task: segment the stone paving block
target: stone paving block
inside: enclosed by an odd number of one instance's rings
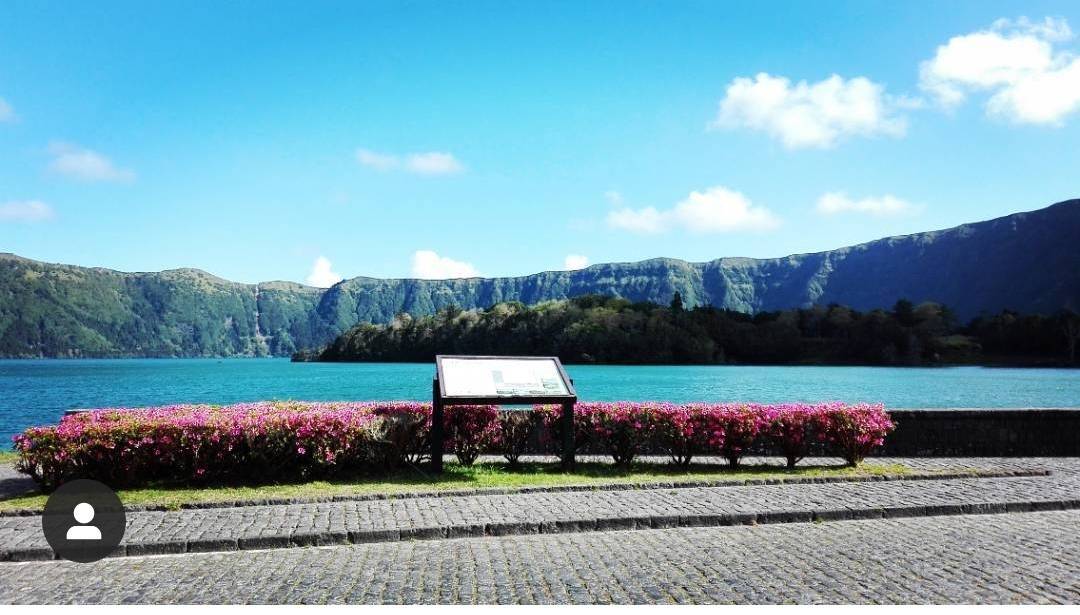
[[[813,515],[813,521],[823,522],[826,521],[833,521],[850,520],[850,510],[843,508],[836,509],[816,510]]]
[[[349,536],[350,542],[357,544],[375,542],[395,542],[401,540],[400,530],[362,530],[349,532]]]
[[[620,518],[604,518],[596,520],[596,530],[601,531],[628,530],[635,528],[636,524],[633,519],[626,517]]]
[[[880,519],[822,523],[794,523],[475,538],[336,546],[322,549],[286,549],[197,554],[172,557],[108,559],[87,565],[58,561],[5,564],[0,567],[0,602],[50,603],[346,603],[692,603],[1023,603],[1076,604],[1080,595],[1080,511]]]
[[[260,536],[241,538],[238,541],[238,549],[263,549],[282,548],[290,546],[290,538],[282,535],[271,535],[269,536]]]
[[[679,516],[675,515],[657,515],[648,520],[650,524],[650,529],[665,529],[679,526]]]
[[[720,525],[757,525],[757,513],[736,513],[733,514],[721,516],[720,521]]]
[[[187,541],[186,546],[186,551],[191,553],[221,551],[230,551],[238,549],[238,540],[226,538],[201,538]]]
[[[935,504],[927,505],[925,508],[927,515],[958,515],[963,514],[963,505],[959,503],[954,503],[952,504]]]
[[[442,527],[410,527],[399,530],[400,540],[428,540],[446,537],[446,528]]]
[[[474,537],[485,536],[485,526],[482,524],[471,524],[467,525],[452,526],[448,528],[447,537],[451,538]]]
[[[39,547],[35,548],[28,548],[10,552],[7,555],[8,561],[15,562],[30,561],[53,560],[57,557],[55,553],[51,548],[44,548]]]
[[[596,531],[596,521],[593,519],[582,519],[578,520],[556,520],[550,530],[544,533],[564,533],[577,532]]]
[[[901,460],[919,471],[948,471],[962,478],[904,481],[869,480],[856,482],[819,479],[811,483],[756,484],[662,489],[602,489],[493,493],[432,497],[428,496],[356,499],[329,498],[315,503],[130,512],[124,544],[132,555],[151,550],[159,543],[195,545],[193,550],[263,548],[292,544],[303,546],[389,540],[435,539],[450,536],[486,534],[558,533],[685,526],[765,524],[922,514],[1003,513],[1018,508],[1047,511],[1080,506],[1080,459],[969,459]],[[0,549],[10,560],[14,554],[47,547],[40,532],[40,517],[30,516],[0,516]],[[1018,472],[1049,471],[1048,475],[974,479],[964,473],[974,467]]]
[[[682,527],[696,527],[717,526],[721,525],[726,515],[711,513],[702,513],[691,515],[679,515],[679,525]]]
[[[918,517],[927,515],[927,506],[910,506],[894,508],[885,508],[883,516],[885,518]]]

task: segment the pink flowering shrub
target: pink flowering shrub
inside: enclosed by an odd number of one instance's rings
[[[93,478],[119,488],[165,481],[189,484],[302,480],[360,472],[377,472],[429,459],[432,405],[418,402],[259,402],[226,406],[182,405],[140,409],[106,409],[66,416],[55,426],[29,428],[14,438],[18,467],[48,490],[72,478]],[[609,452],[616,464],[627,466],[641,453],[666,452],[677,465],[688,465],[696,455],[721,455],[734,467],[747,452],[780,451],[791,468],[814,447],[825,447],[856,465],[882,442],[895,425],[881,404],[676,404],[653,402],[578,403],[575,408],[573,444],[575,454],[593,445]],[[561,452],[562,410],[559,406],[536,406],[530,411],[499,412],[498,406],[450,406],[445,409],[444,422],[447,450],[453,450],[462,464],[471,465],[482,453],[499,452],[513,464],[528,447],[533,429],[540,427],[540,441],[555,452]]]
[[[383,444],[383,461],[385,465],[392,467],[404,465],[415,465],[430,459],[430,439],[432,416],[432,409],[430,403],[412,402],[391,402],[375,404],[373,409],[376,416],[382,419],[376,439]]]
[[[623,402],[580,404],[575,408],[575,414],[580,408],[591,416],[593,429],[597,442],[609,451],[616,465],[625,466],[629,465],[645,443],[651,438],[658,419],[658,404]]]
[[[15,437],[15,447],[20,456],[17,467],[49,489],[72,477],[94,478],[115,486],[132,486],[157,481],[177,481],[192,483],[329,476],[342,471],[359,469],[375,460],[379,444],[376,438],[378,420],[371,404],[347,403],[251,403],[220,407],[202,405],[172,406],[143,409],[108,409],[65,416],[57,426],[32,428]]]
[[[876,447],[882,445],[887,434],[895,428],[894,422],[881,404],[865,404],[847,405],[835,404],[825,410],[826,421],[825,434],[828,441],[850,465],[857,465]]]
[[[741,459],[755,443],[768,426],[769,420],[769,411],[767,406],[744,404],[721,404],[710,409],[714,414],[716,428],[710,442],[710,446],[728,460],[730,467],[738,467]]]
[[[500,426],[498,407],[493,405],[475,406],[449,406],[444,408],[444,422],[447,447],[454,452],[459,462],[465,465],[472,465],[479,456],[498,442]]]
[[[558,405],[538,405],[533,407],[533,413],[539,415],[542,428],[540,440],[542,447],[546,450],[559,455],[563,454],[562,441],[562,407]],[[573,453],[578,454],[592,442],[594,436],[593,429],[593,409],[595,404],[580,403],[575,406],[574,419]]]
[[[534,423],[534,413],[529,411],[513,410],[499,412],[499,422],[498,447],[511,467],[517,467],[521,456],[526,452],[533,429]]]
[[[657,442],[670,456],[674,464],[683,467],[689,466],[694,456],[708,452],[709,441],[717,439],[716,415],[708,404],[688,404],[680,405],[665,403],[655,405],[654,429]]]
[[[825,442],[828,424],[827,417],[830,409],[842,404],[783,404],[766,407],[768,426],[768,433],[774,445],[785,458],[787,467],[794,468],[798,462],[806,456],[812,444]]]

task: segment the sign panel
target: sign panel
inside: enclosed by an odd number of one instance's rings
[[[561,462],[564,468],[572,468],[575,458],[574,406],[578,399],[572,383],[557,357],[515,357],[493,356],[436,355],[437,375],[433,381],[432,422],[430,441],[432,468],[437,474],[443,470],[444,444],[444,407],[449,406],[475,404],[517,405],[536,404],[558,404],[562,406],[561,428],[562,448]]]
[[[469,398],[491,397],[506,398],[569,397],[574,396],[573,390],[557,358],[553,357],[459,357],[439,356],[437,362],[440,382],[444,398],[460,397]]]

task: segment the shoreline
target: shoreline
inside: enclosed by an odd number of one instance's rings
[[[1056,363],[1035,363],[1031,362],[1013,363],[1002,362],[968,363],[889,364],[813,362],[788,363],[612,363],[563,361],[563,365],[574,366],[629,367],[841,367],[923,369],[974,367],[989,369],[1041,369],[1080,370],[1080,364]],[[292,363],[331,364],[412,365],[433,365],[435,361],[403,361],[383,360],[377,361],[355,360],[296,360],[288,356],[135,356],[69,357],[22,357],[0,356],[0,362],[11,362],[16,363],[37,361],[44,362],[125,361],[285,361]]]

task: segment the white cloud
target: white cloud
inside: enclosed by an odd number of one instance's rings
[[[424,175],[450,175],[462,172],[464,167],[452,154],[443,152],[428,152],[408,155],[406,167],[414,173]]]
[[[378,153],[367,149],[359,148],[356,152],[357,161],[363,166],[375,169],[382,172],[392,170],[398,166],[400,162],[396,156]]]
[[[107,157],[97,152],[69,143],[55,142],[50,145],[49,150],[54,158],[48,167],[53,171],[65,176],[84,181],[101,181],[124,182],[134,181],[136,174],[130,169],[118,167]]]
[[[674,213],[675,219],[688,230],[699,233],[714,233],[744,230],[766,230],[774,228],[779,224],[778,218],[765,208],[753,207],[749,199],[740,193],[721,186],[716,186],[707,189],[703,192],[694,191],[684,200],[675,206]]]
[[[739,231],[759,231],[772,229],[780,224],[780,219],[764,207],[755,207],[745,195],[722,186],[714,186],[701,191],[693,191],[671,209],[662,211],[650,206],[637,210],[626,208],[610,212],[607,217],[609,227],[640,233],[661,233],[677,227],[693,233],[719,233]]]
[[[417,278],[428,279],[439,279],[458,278],[479,277],[479,273],[471,264],[439,256],[436,252],[428,250],[415,251],[412,260],[412,275]]]
[[[586,256],[574,254],[570,254],[565,257],[564,262],[564,269],[569,271],[582,269],[588,266],[589,260]]]
[[[622,205],[624,201],[623,197],[619,191],[613,190],[609,190],[604,193],[604,197],[610,205],[614,206],[618,206]]]
[[[878,216],[898,215],[912,212],[918,209],[914,204],[889,194],[853,199],[843,192],[828,192],[819,197],[816,207],[818,213],[824,215],[832,215],[844,213],[863,213]]]
[[[43,202],[34,200],[27,201],[12,201],[0,203],[0,222],[40,222],[50,220],[55,217],[53,210],[49,205]]]
[[[0,123],[14,121],[16,117],[14,109],[7,101],[0,97]]]
[[[1030,34],[1048,41],[1055,42],[1067,41],[1073,38],[1073,33],[1067,21],[1063,18],[1045,17],[1042,22],[1034,22],[1024,15],[1015,20],[1004,18],[996,20],[990,28],[994,31],[1012,31]]]
[[[1080,58],[1074,52],[1055,49],[1055,44],[1071,39],[1073,35],[1066,20],[1049,18],[1037,23],[1023,17],[1016,20],[999,19],[988,29],[954,37],[945,44],[938,47],[933,58],[920,65],[920,87],[945,108],[953,108],[963,103],[971,93],[989,93],[986,105],[987,113],[1020,123],[1059,125],[1069,114],[1080,110]]]
[[[607,222],[610,227],[638,233],[651,234],[663,232],[668,229],[670,214],[666,212],[661,212],[652,206],[636,210],[628,208],[611,211],[607,217]]]
[[[305,281],[312,286],[324,288],[330,287],[342,280],[342,276],[332,269],[332,263],[325,256],[319,256],[313,264],[311,271]]]
[[[754,78],[738,77],[728,85],[715,118],[709,128],[746,129],[762,131],[779,140],[789,149],[831,147],[843,138],[853,136],[902,136],[906,131],[906,119],[896,114],[899,108],[909,108],[912,101],[906,98],[895,99],[886,95],[884,86],[861,76],[846,80],[836,74],[812,84],[802,80],[793,86],[788,78],[759,73]]]
[[[410,153],[403,156],[378,152],[361,148],[356,150],[356,159],[360,165],[382,172],[402,170],[413,174],[430,176],[459,174],[465,170],[465,166],[453,154],[445,152],[426,152]]]

